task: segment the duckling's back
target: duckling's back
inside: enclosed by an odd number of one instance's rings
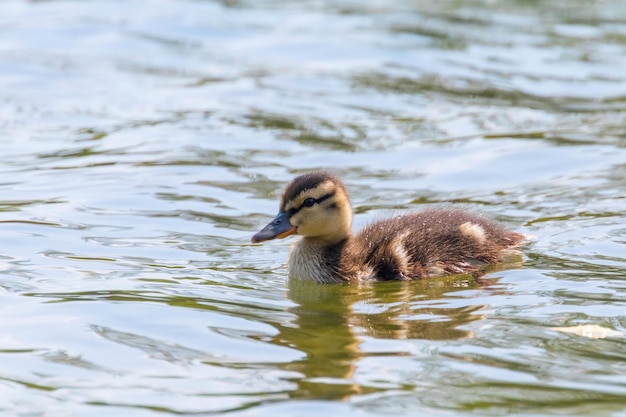
[[[475,273],[484,265],[498,263],[517,249],[524,239],[524,235],[506,230],[503,226],[482,216],[455,209],[432,209],[395,217],[370,224],[364,228],[355,236],[351,238],[344,249],[341,264],[344,275],[354,277],[369,276],[378,280],[408,280],[465,273]]]

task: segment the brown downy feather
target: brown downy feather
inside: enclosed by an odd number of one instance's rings
[[[341,275],[348,277],[358,275],[358,270],[370,269],[377,280],[408,280],[455,274],[476,272],[483,266],[500,262],[505,255],[509,255],[510,251],[519,247],[524,238],[522,234],[508,231],[498,224],[483,217],[455,209],[432,209],[425,211],[403,215],[373,223],[365,227],[346,243],[342,249],[339,263],[341,267]]]

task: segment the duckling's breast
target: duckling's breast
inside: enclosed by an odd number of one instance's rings
[[[348,279],[338,272],[338,263],[344,245],[342,241],[338,244],[330,245],[318,239],[304,237],[299,240],[292,246],[288,261],[289,277],[293,279],[306,280],[311,280],[321,283],[338,283],[347,281]]]

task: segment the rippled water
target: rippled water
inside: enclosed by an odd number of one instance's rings
[[[619,1],[303,1],[8,1],[0,3],[0,268],[0,410],[3,415],[43,416],[158,415],[308,416],[331,415],[626,415],[626,201],[626,3]],[[401,209],[418,209],[432,203],[451,203],[482,211],[538,239],[527,248],[523,267],[493,271],[480,281],[463,276],[408,283],[383,283],[367,286],[322,286],[288,282],[284,265],[289,241],[251,245],[248,238],[274,214],[281,188],[298,172],[325,167],[343,177],[352,195],[357,226]],[[553,329],[592,324],[619,332],[618,336],[595,339]]]

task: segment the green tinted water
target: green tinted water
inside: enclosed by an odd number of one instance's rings
[[[620,2],[463,1],[429,2],[393,1],[180,1],[138,2],[6,1],[0,5],[0,240],[0,409],[4,415],[42,416],[159,415],[307,416],[332,415],[626,415],[626,283],[625,279],[626,111],[626,6]],[[327,168],[345,179],[356,211],[355,226],[403,210],[448,203],[483,212],[538,240],[527,248],[524,266],[493,271],[479,281],[462,276],[418,282],[349,286],[319,286],[286,280],[287,240],[249,245],[250,236],[274,215],[282,187],[298,172]],[[593,324],[619,332],[617,336],[595,339],[553,329]]]

